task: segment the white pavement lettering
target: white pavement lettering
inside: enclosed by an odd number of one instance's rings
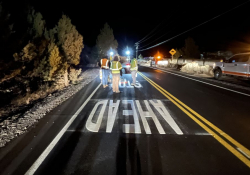
[[[126,133],[134,133],[139,134],[141,133],[141,129],[139,121],[139,117],[136,111],[136,106],[137,106],[142,122],[143,126],[145,130],[146,134],[152,134],[150,127],[146,118],[151,118],[155,124],[156,127],[160,135],[161,134],[166,134],[162,126],[163,123],[160,122],[158,117],[161,117],[159,116],[157,117],[154,112],[150,106],[149,101],[151,104],[159,113],[172,129],[179,135],[183,135],[183,133],[179,127],[169,113],[162,102],[160,100],[156,100],[155,102],[152,100],[148,100],[150,101],[144,100],[144,103],[146,107],[146,111],[143,111],[140,103],[139,100],[135,100],[135,104],[133,100],[122,100],[122,104],[126,106],[127,107],[131,106],[131,110],[126,109],[122,111],[122,115],[127,117],[132,116],[134,120],[134,124],[123,124],[123,132]],[[108,100],[102,100],[97,103],[94,107],[90,114],[86,123],[86,128],[91,132],[98,132],[103,119],[105,110],[107,106]],[[110,100],[108,109],[108,113],[106,130],[107,134],[112,132],[117,115],[120,104],[120,100],[119,100],[115,103],[111,100]],[[102,106],[99,114],[96,114],[97,109],[101,104]],[[98,115],[95,123],[92,121],[95,115]]]
[[[168,111],[167,111],[165,107],[160,100],[159,101],[158,99],[156,104],[153,100],[149,100],[150,102],[157,110],[162,116],[166,121],[178,135],[183,135],[183,133],[176,123],[170,115]]]
[[[138,117],[135,107],[133,100],[122,100],[123,104],[130,104],[132,109],[133,110],[123,110],[123,115],[127,116],[132,115],[133,115],[134,120],[134,124],[123,124],[123,132],[126,133],[136,133],[140,134],[141,132],[141,130]]]
[[[151,132],[150,128],[146,119],[146,117],[151,118],[152,118],[160,134],[165,134],[165,133],[159,121],[153,112],[153,110],[151,109],[147,100],[144,100],[144,102],[148,111],[143,111],[139,101],[137,99],[136,102],[142,121],[146,134],[151,134]]]
[[[105,100],[98,102],[93,109],[87,121],[86,126],[87,129],[92,132],[98,132],[102,121],[103,117],[108,101],[109,100]],[[102,105],[102,107],[100,112],[96,123],[93,123],[92,120],[97,109],[99,105]]]
[[[120,102],[120,100],[116,100],[118,101],[115,103],[113,103],[113,100],[110,100],[109,107],[108,115],[107,126],[106,131],[107,133],[111,133],[112,131],[112,130],[114,123],[117,113]],[[114,111],[113,109],[114,107]]]
[[[122,88],[134,88],[134,86],[132,86],[129,80],[124,79],[123,81],[119,81],[119,87]],[[137,88],[142,88],[142,86],[137,80],[135,86]],[[112,87],[112,84],[109,85]]]

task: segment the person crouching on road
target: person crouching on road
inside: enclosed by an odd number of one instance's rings
[[[130,71],[131,69],[131,74],[133,81],[131,84],[133,86],[137,85],[136,84],[136,76],[138,69],[137,61],[135,57],[134,59],[131,60],[131,64]]]
[[[109,71],[110,66],[110,62],[107,58],[106,56],[104,57],[100,60],[99,66],[101,67],[102,71],[102,80],[103,88],[106,88],[108,85],[108,77],[110,70]]]
[[[112,62],[111,63],[110,70],[111,68],[112,74],[112,80],[113,92],[116,93],[120,93],[119,88],[120,72],[121,68],[122,70],[122,66],[121,63],[117,60],[119,60],[118,57],[119,56],[115,56]]]

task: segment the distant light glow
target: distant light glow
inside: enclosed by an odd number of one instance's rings
[[[110,55],[113,55],[115,53],[111,52],[110,51]]]
[[[126,54],[129,55],[130,53],[130,51],[126,51]]]
[[[158,56],[158,59],[162,58],[160,57],[162,56]]]

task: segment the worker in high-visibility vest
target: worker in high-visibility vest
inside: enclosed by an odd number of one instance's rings
[[[102,73],[102,80],[103,88],[106,88],[108,85],[108,76],[110,72],[109,67],[110,69],[110,61],[106,58],[109,58],[105,56],[100,60],[99,65],[101,67]]]
[[[120,72],[122,68],[122,66],[120,62],[119,61],[118,55],[117,57],[116,55],[111,63],[110,70],[111,68],[112,74],[112,80],[113,92],[116,93],[120,93],[119,88]]]
[[[131,74],[133,81],[131,84],[133,86],[137,85],[136,84],[136,80],[138,68],[137,60],[138,59],[134,58],[131,60],[131,64],[130,71],[131,69]]]

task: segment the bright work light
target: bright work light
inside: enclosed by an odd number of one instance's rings
[[[111,57],[114,53],[112,52],[110,52]]]
[[[126,51],[126,54],[129,55],[130,53],[130,51]]]

